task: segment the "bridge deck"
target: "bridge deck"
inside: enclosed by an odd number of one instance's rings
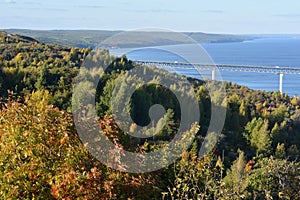
[[[134,63],[142,65],[147,65],[161,67],[170,67],[174,68],[190,70],[194,69],[201,70],[210,70],[217,69],[220,71],[224,71],[243,72],[252,72],[261,73],[282,74],[300,74],[300,68],[287,67],[271,66],[256,66],[246,65],[224,64],[209,64],[193,63],[171,62],[151,61],[135,60]]]

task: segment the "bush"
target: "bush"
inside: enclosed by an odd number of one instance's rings
[[[101,189],[101,171],[98,163],[93,163],[87,152],[83,147],[73,128],[72,118],[69,114],[50,105],[51,97],[48,92],[36,92],[29,98],[25,98],[25,102],[21,103],[9,100],[5,107],[0,113],[0,199],[71,199],[75,198],[86,199],[94,199],[97,195],[98,199]]]

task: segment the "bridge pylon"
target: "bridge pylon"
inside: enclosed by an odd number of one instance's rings
[[[214,82],[216,75],[216,68],[214,66],[212,69],[212,79]]]
[[[280,76],[279,85],[279,90],[282,95],[283,93],[283,75],[285,74],[281,73],[278,75]]]

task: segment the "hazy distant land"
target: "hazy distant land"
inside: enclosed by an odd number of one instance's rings
[[[8,29],[4,31],[6,31],[9,33],[22,35],[32,37],[37,40],[44,43],[52,43],[61,45],[65,46],[88,47],[94,47],[108,38],[112,36],[123,32],[121,31],[91,30],[39,30],[17,29]],[[127,39],[121,42],[116,40],[114,44],[109,44],[106,46],[116,48],[151,46],[169,45],[178,44],[183,44],[187,43],[187,40],[184,40],[180,37],[179,39],[177,33],[169,32],[131,32],[130,34],[126,34]],[[199,32],[185,32],[185,34],[200,43],[206,43],[229,42],[241,42],[246,40],[250,40],[256,38],[255,36],[241,35],[217,34],[210,34]]]

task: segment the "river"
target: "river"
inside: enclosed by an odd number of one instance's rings
[[[288,37],[274,37],[262,38],[249,41],[229,43],[208,43],[200,44],[211,58],[213,63],[220,64],[238,64],[243,65],[266,66],[295,67],[300,69],[300,37],[286,36]],[[222,80],[233,82],[242,85],[248,86],[249,88],[262,90],[273,91],[279,90],[279,75],[274,74],[256,73],[226,72],[221,72]],[[160,47],[153,47],[149,48],[127,49],[112,49],[110,53],[120,56],[125,52],[129,52],[125,55],[130,59],[135,60],[150,60],[157,61],[180,62],[185,62],[186,60],[171,52],[162,51]],[[283,92],[292,96],[296,95],[300,95],[300,75],[284,75],[283,80]],[[192,54],[195,58],[198,56],[197,52],[193,50],[194,45],[183,44],[185,45],[173,45],[171,49],[179,49],[186,53]],[[192,75],[187,71],[181,71],[180,73],[187,75]]]

